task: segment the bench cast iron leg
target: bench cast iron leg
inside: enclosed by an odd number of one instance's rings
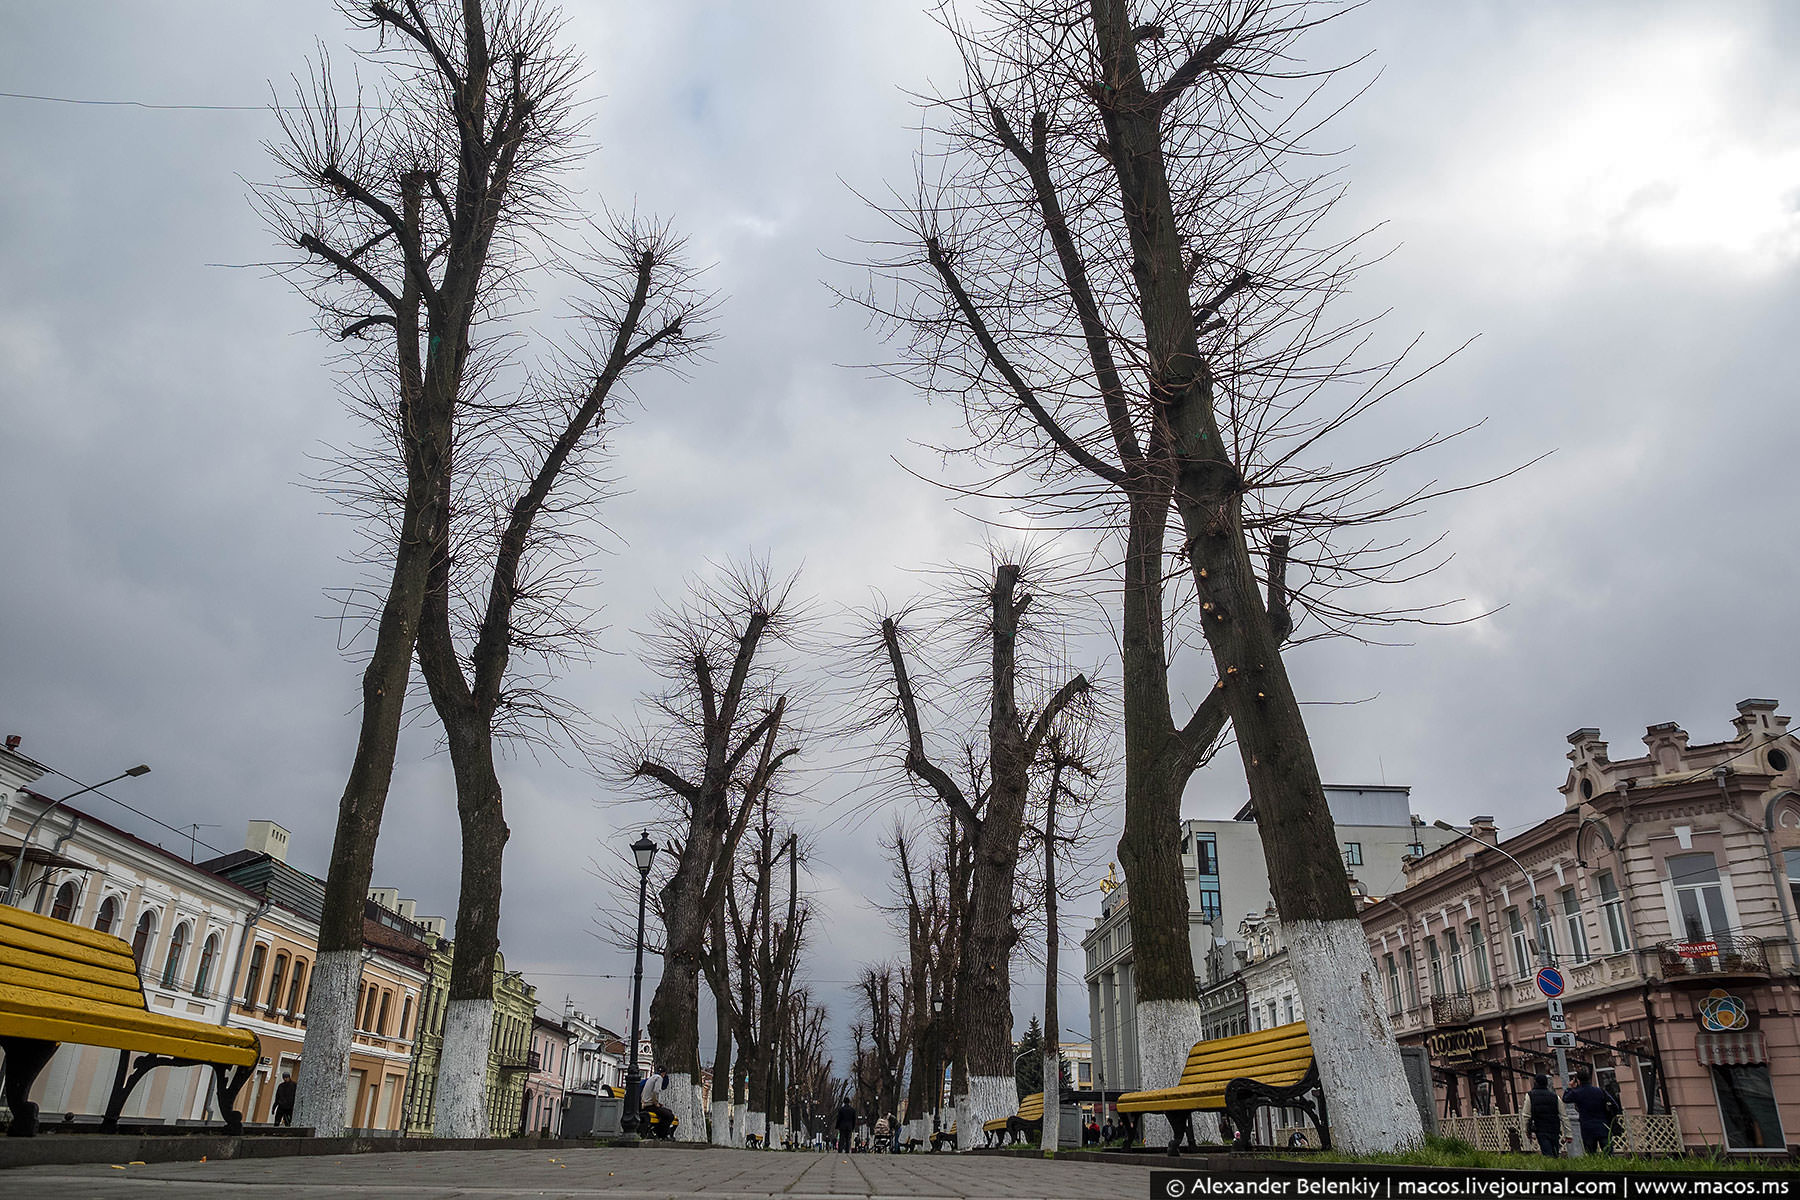
[[[1191,1148],[1198,1149],[1191,1123],[1191,1113],[1185,1110],[1180,1112],[1169,1112],[1163,1114],[1171,1126],[1171,1140],[1168,1147],[1168,1154],[1173,1157],[1179,1156],[1184,1135]]]
[[[149,1072],[160,1066],[169,1065],[177,1061],[169,1057],[152,1054],[140,1054],[132,1065],[129,1075],[121,1082],[116,1082],[102,1124],[103,1132],[116,1133],[121,1115],[130,1095]],[[121,1074],[123,1067],[128,1051],[121,1051]]]
[[[12,1117],[7,1133],[11,1137],[31,1137],[36,1135],[38,1106],[29,1100],[29,1093],[38,1075],[54,1054],[58,1043],[25,1038],[0,1038],[0,1048],[5,1054],[4,1092]]]
[[[213,1068],[218,1109],[224,1121],[225,1131],[230,1136],[242,1135],[243,1114],[235,1108],[235,1100],[253,1070],[253,1065],[231,1068],[227,1066],[215,1064]]]

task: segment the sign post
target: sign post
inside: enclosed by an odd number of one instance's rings
[[[1547,1045],[1554,1049],[1559,1077],[1564,1088],[1571,1085],[1567,1060],[1567,1051],[1574,1047],[1574,1034],[1567,1031],[1563,1003],[1560,997],[1566,989],[1566,982],[1561,972],[1551,963],[1547,949],[1541,952],[1543,963],[1537,973],[1535,981],[1538,989],[1545,997],[1550,1031],[1546,1038]],[[1578,1132],[1570,1147],[1571,1157],[1583,1154],[1584,1146]],[[1540,933],[1544,926],[1540,921]]]

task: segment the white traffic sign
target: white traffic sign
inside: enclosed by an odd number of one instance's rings
[[[1564,1017],[1564,1002],[1559,998],[1549,998],[1546,1003],[1548,1013],[1551,1018],[1559,1020]]]
[[[1558,1049],[1575,1049],[1575,1033],[1564,1031],[1553,1031],[1546,1034],[1546,1043],[1548,1047]]]

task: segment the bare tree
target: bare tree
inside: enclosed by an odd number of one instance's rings
[[[917,195],[889,212],[901,232],[899,255],[880,267],[897,285],[891,299],[865,298],[906,340],[900,371],[963,404],[972,440],[963,450],[996,469],[976,491],[1020,496],[1043,517],[1101,529],[1122,548],[1121,610],[1126,820],[1119,853],[1129,882],[1138,997],[1139,1058],[1146,1087],[1171,1084],[1201,1031],[1176,830],[1183,787],[1232,723],[1255,805],[1277,903],[1295,941],[1302,998],[1324,1032],[1319,1059],[1346,1145],[1361,1150],[1403,1146],[1421,1135],[1378,1001],[1304,724],[1280,654],[1297,608],[1318,636],[1353,631],[1359,622],[1432,621],[1438,608],[1381,610],[1353,603],[1356,588],[1415,577],[1430,568],[1432,549],[1380,531],[1450,489],[1431,484],[1385,491],[1393,466],[1446,440],[1436,434],[1351,465],[1327,460],[1321,444],[1410,380],[1404,358],[1368,357],[1369,323],[1335,315],[1359,259],[1361,238],[1332,235],[1327,219],[1341,186],[1314,162],[1307,139],[1331,113],[1333,72],[1302,67],[1295,42],[1337,8],[1285,0],[995,0],[978,31],[944,17],[964,56],[965,86],[935,105],[937,143],[920,159]],[[1192,711],[1175,712],[1168,674],[1173,649],[1198,642],[1211,654],[1216,685]],[[1192,605],[1166,591],[1165,556],[1180,562]],[[1290,590],[1289,560],[1304,573]]]
[[[978,609],[970,607],[958,615],[987,645],[986,671],[977,685],[986,709],[986,731],[975,776],[983,782],[973,793],[939,763],[929,747],[918,696],[908,664],[907,630],[891,615],[880,622],[881,643],[892,675],[885,717],[897,723],[905,739],[904,768],[956,817],[971,845],[970,905],[960,938],[956,998],[961,1054],[967,1062],[967,1093],[957,1093],[959,1140],[970,1146],[981,1122],[1016,1112],[1018,1097],[1012,1066],[1010,957],[1019,937],[1014,915],[1014,887],[1032,775],[1046,738],[1063,712],[1090,689],[1086,677],[1078,674],[1051,690],[1047,683],[1037,709],[1022,708],[1019,697],[1022,672],[1028,685],[1045,672],[1039,663],[1021,669],[1020,646],[1030,649],[1041,632],[1027,616],[1034,594],[1020,589],[1022,569],[1017,562],[998,562]]]
[[[884,1116],[892,1118],[898,1110],[901,1083],[911,1049],[911,998],[906,968],[889,962],[863,967],[859,974],[857,1002],[863,1019],[860,1025],[868,1042],[863,1060],[867,1085],[866,1108],[858,1104],[872,1122]]]
[[[282,177],[258,192],[261,205],[277,236],[304,255],[286,273],[318,303],[321,328],[349,345],[351,403],[375,422],[377,453],[342,470],[343,491],[377,518],[371,534],[387,576],[372,652],[364,670],[361,728],[339,813],[324,903],[296,1112],[322,1135],[344,1129],[345,1086],[360,971],[364,908],[433,557],[446,537],[455,427],[462,406],[493,362],[475,336],[477,323],[501,313],[531,244],[561,205],[560,181],[578,130],[571,99],[581,65],[558,41],[560,21],[553,10],[532,0],[408,0],[378,3],[344,6],[346,17],[379,39],[364,56],[384,82],[379,100],[345,102],[325,62],[295,104],[281,110],[282,139],[269,146]]]
[[[699,1109],[698,986],[707,953],[707,938],[732,877],[733,855],[762,793],[800,747],[780,744],[791,736],[779,648],[791,635],[796,616],[790,603],[794,579],[774,580],[764,563],[727,569],[713,587],[695,583],[686,604],[661,614],[646,641],[646,659],[667,686],[647,701],[653,718],[637,735],[623,736],[613,752],[621,780],[669,810],[674,818],[673,866],[658,892],[664,927],[663,973],[651,1003],[647,1031],[670,1077],[664,1100],[681,1118],[681,1137],[704,1141],[704,1121]]]

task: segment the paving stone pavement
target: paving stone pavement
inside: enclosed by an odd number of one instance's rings
[[[613,1200],[696,1197],[712,1200],[761,1200],[768,1197],[918,1197],[951,1200],[1147,1200],[1149,1169],[1137,1166],[952,1155],[864,1155],[644,1148],[549,1151],[446,1151],[258,1159],[137,1166],[94,1164],[28,1167],[0,1172],[0,1196],[29,1200],[167,1197],[251,1197],[272,1200],[315,1200],[375,1196],[420,1200],[460,1197],[607,1197]]]

